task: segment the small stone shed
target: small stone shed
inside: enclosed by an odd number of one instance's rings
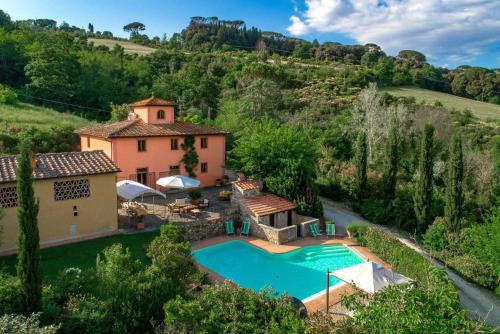
[[[278,244],[286,243],[308,235],[308,230],[307,225],[313,223],[318,223],[318,219],[298,215],[295,210],[297,205],[288,200],[270,193],[261,193],[262,183],[254,180],[238,180],[233,183],[231,202],[233,206],[239,207],[241,219],[251,221],[251,226],[250,233],[259,238]]]

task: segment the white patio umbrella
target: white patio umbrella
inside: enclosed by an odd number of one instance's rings
[[[159,178],[155,183],[163,187],[170,188],[181,189],[190,188],[194,188],[199,187],[200,183],[200,181],[199,180],[182,175],[176,175],[172,176]]]
[[[410,283],[412,280],[402,275],[387,269],[378,264],[371,261],[369,261],[350,267],[334,271],[330,274],[345,282],[354,284],[358,288],[369,293],[374,293],[390,285]]]
[[[152,195],[157,195],[161,196],[165,198],[165,194],[152,188],[135,181],[129,180],[124,180],[116,183],[118,197],[119,196],[123,198],[128,201],[129,201],[137,197],[151,194]]]

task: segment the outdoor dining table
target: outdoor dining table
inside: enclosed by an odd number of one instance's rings
[[[198,208],[196,207],[198,206],[191,204],[180,208],[180,211],[184,213],[190,212],[191,211]]]

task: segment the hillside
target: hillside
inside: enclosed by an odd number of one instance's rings
[[[34,126],[41,129],[47,129],[55,125],[70,125],[76,128],[91,124],[91,122],[83,118],[71,114],[58,112],[52,109],[37,106],[25,103],[19,103],[14,106],[4,104],[0,104],[0,122],[3,123],[2,126],[7,126],[18,128],[25,128],[30,126]]]
[[[444,93],[429,90],[415,87],[387,87],[380,89],[384,92],[386,92],[396,96],[413,97],[418,101],[425,101],[426,103],[433,104],[437,101],[441,102],[446,107],[458,110],[469,110],[477,117],[484,120],[500,120],[500,105],[497,105],[474,100]]]
[[[104,45],[111,49],[117,44],[123,47],[125,53],[130,54],[146,55],[155,51],[155,49],[153,48],[137,44],[132,42],[126,41],[116,40],[110,39],[106,39],[88,38],[88,43],[93,42],[95,46]]]

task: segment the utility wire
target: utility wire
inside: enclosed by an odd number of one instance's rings
[[[75,104],[58,101],[54,100],[37,97],[21,93],[17,93],[17,94],[28,98],[49,102],[69,106],[77,108],[89,109],[90,110],[99,112],[104,113],[108,113],[110,112],[102,109],[101,109],[90,107]]]

